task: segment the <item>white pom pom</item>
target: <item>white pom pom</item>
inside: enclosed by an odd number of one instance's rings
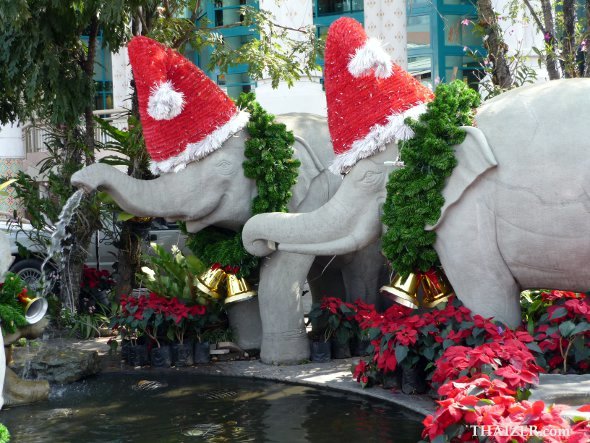
[[[375,69],[375,76],[379,78],[386,78],[390,76],[392,72],[392,62],[390,57],[384,49],[380,41],[374,38],[369,38],[364,45],[358,48],[348,64],[348,71],[355,77],[360,77],[368,74],[371,69]]]
[[[184,94],[174,89],[170,80],[159,84],[151,89],[147,109],[149,115],[156,120],[170,120],[177,116],[182,112],[184,104]]]

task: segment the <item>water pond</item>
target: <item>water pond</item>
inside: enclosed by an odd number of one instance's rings
[[[203,376],[184,372],[145,372],[140,373],[107,373],[83,382],[55,389],[49,401],[41,404],[5,409],[0,412],[0,421],[6,425],[12,434],[12,443],[137,442],[145,443],[208,442],[272,442],[289,443],[312,442],[316,443],[375,442],[415,443],[420,440],[421,416],[386,403],[368,399],[355,395],[295,385],[237,378]]]

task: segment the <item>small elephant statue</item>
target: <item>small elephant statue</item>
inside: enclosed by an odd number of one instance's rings
[[[0,329],[0,386],[3,388],[0,391],[0,409],[5,405],[12,405],[26,404],[47,399],[49,394],[49,385],[47,381],[32,381],[20,379],[11,369],[7,367],[5,348],[23,337],[30,339],[39,337],[43,332],[48,323],[46,319],[41,319],[35,323],[25,326],[10,334],[4,334]],[[0,281],[4,281],[4,276],[11,264],[13,259],[11,255],[9,241],[4,233],[0,233]]]
[[[574,291],[586,291],[590,286],[590,273],[587,268],[590,257],[590,106],[590,79],[567,79],[514,89],[488,101],[478,109],[475,127],[463,127],[467,134],[464,142],[454,147],[458,164],[447,181],[443,193],[445,200],[440,217],[436,224],[424,228],[437,232],[435,247],[445,271],[459,299],[475,313],[502,321],[513,328],[521,323],[520,291],[530,288],[555,288]],[[276,249],[278,252],[321,255],[350,253],[375,242],[383,234],[378,207],[384,197],[386,180],[383,162],[396,160],[398,153],[397,143],[391,141],[383,152],[359,161],[344,178],[341,186],[333,198],[321,208],[306,214],[284,214],[276,213],[256,215],[246,223],[243,233],[245,248],[252,253],[263,256]]]

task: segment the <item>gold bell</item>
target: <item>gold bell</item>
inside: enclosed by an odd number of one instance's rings
[[[42,319],[47,311],[48,307],[48,303],[46,299],[41,297],[32,298],[25,296],[18,297],[22,303],[25,304],[25,317],[26,321],[30,324],[36,323]]]
[[[226,305],[239,302],[245,301],[251,299],[257,295],[256,291],[251,289],[248,284],[244,278],[240,278],[233,274],[229,274],[227,278],[227,297],[225,300]]]
[[[417,295],[418,288],[420,281],[420,277],[414,273],[410,273],[405,279],[398,274],[395,276],[389,286],[385,286],[381,287],[380,292],[392,299],[394,301],[404,306],[414,309],[418,308],[420,304]]]
[[[210,268],[204,273],[197,277],[196,285],[201,291],[215,299],[220,299],[221,296],[218,290],[220,286],[226,278],[228,276],[222,268]]]
[[[424,293],[422,301],[422,307],[431,308],[442,302],[447,301],[450,296],[453,295],[453,290],[449,282],[444,273],[437,269],[433,269],[421,275],[421,281]]]

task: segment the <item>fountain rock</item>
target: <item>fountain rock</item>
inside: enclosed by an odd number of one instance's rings
[[[99,356],[96,351],[90,351],[67,348],[46,347],[41,349],[35,355],[31,356],[26,360],[16,359],[16,370],[24,377],[39,380],[45,380],[51,383],[71,383],[96,374],[101,371]]]

